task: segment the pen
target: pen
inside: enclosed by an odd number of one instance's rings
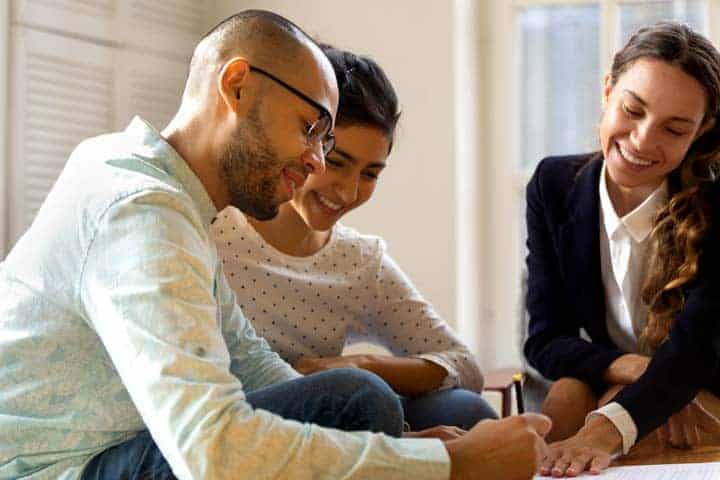
[[[515,389],[516,397],[517,410],[518,414],[524,414],[524,404],[522,391],[522,387],[523,373],[515,373],[512,377]]]

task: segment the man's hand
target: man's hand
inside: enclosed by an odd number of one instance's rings
[[[703,407],[697,397],[681,410],[669,418],[667,422],[656,430],[657,435],[661,445],[669,445],[676,448],[689,448],[700,443],[700,431],[703,431],[717,438],[720,438],[720,420]]]
[[[610,464],[613,454],[621,450],[622,444],[622,437],[614,425],[604,415],[595,415],[589,421],[576,435],[565,440],[551,444],[549,448],[549,453],[543,462],[539,471],[541,475],[557,477],[574,477],[587,470],[594,474],[598,474]]]
[[[485,420],[480,422],[463,436],[444,442],[451,459],[451,480],[468,480],[501,478],[505,480],[527,480],[532,478],[540,463],[547,453],[547,447],[543,438],[551,428],[551,422],[547,417],[537,414],[526,414],[497,420]]]
[[[607,383],[613,385],[629,385],[635,383],[646,370],[651,358],[646,356],[635,354],[626,354],[619,357],[611,363],[607,369],[603,373],[603,380]]]
[[[467,433],[467,431],[458,427],[441,425],[418,431],[404,432],[403,437],[406,438],[436,438],[445,441],[456,439]]]
[[[322,371],[339,368],[362,368],[365,361],[365,355],[348,355],[350,356],[328,357],[317,358],[315,357],[303,357],[292,366],[300,373],[306,375]]]

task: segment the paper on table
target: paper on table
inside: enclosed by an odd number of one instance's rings
[[[720,478],[720,462],[713,463],[672,464],[662,465],[652,465],[612,467],[604,471],[599,475],[594,475],[587,473],[579,476],[579,478],[585,477],[606,480],[716,480]],[[533,478],[536,480],[548,480],[552,477],[543,477],[538,475]]]

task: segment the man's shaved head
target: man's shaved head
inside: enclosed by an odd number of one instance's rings
[[[301,64],[305,52],[320,49],[315,41],[296,25],[284,17],[271,12],[260,10],[247,10],[228,17],[213,28],[201,39],[194,52],[190,65],[185,95],[195,96],[202,91],[208,80],[212,80],[226,62],[234,57],[242,57],[247,59],[253,64],[269,70],[281,73]]]
[[[338,97],[336,77],[330,62],[321,49],[305,32],[288,20],[272,12],[248,10],[225,19],[202,38],[194,51],[180,108],[163,133],[171,144],[186,160],[205,186],[219,211],[229,204],[256,218],[268,219],[276,214],[279,204],[288,200],[295,188],[301,185],[309,173],[324,168],[324,147],[332,144],[331,128],[337,111]]]

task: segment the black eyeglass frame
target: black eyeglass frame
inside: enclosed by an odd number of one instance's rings
[[[315,141],[312,137],[316,136],[317,140],[321,140],[323,155],[326,156],[335,149],[335,137],[332,131],[332,116],[326,108],[299,90],[267,71],[256,66],[250,65],[250,70],[259,73],[268,78],[274,81],[305,101],[320,111],[320,117],[310,127],[306,133],[311,141]],[[314,135],[313,131],[317,125],[325,117],[327,124],[327,131],[322,134],[322,137],[318,136],[320,132]]]

